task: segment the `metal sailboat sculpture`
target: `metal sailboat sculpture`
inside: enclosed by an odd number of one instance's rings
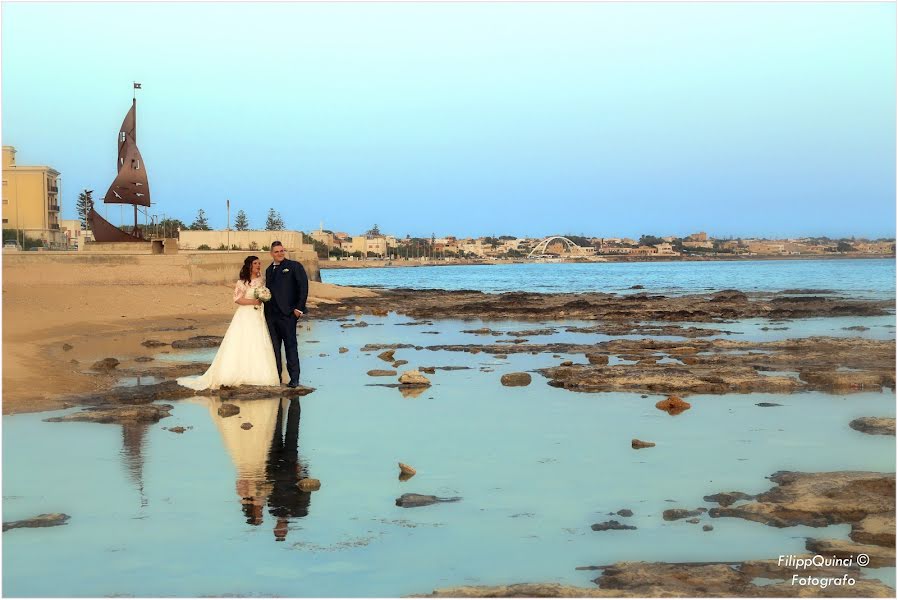
[[[136,143],[136,97],[122,123],[118,137],[118,146],[117,175],[104,197],[104,204],[131,204],[134,208],[134,230],[128,232],[114,226],[105,219],[91,206],[88,215],[88,221],[96,242],[147,242],[138,226],[138,206],[149,207],[151,203],[146,169]],[[140,84],[135,84],[136,90]]]

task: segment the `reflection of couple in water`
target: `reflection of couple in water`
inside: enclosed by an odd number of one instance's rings
[[[240,414],[224,418],[217,413],[223,401],[216,399],[203,400],[208,403],[210,414],[237,469],[237,493],[241,500],[243,511],[249,524],[262,525],[266,501],[269,514],[276,519],[274,534],[277,541],[284,541],[287,535],[289,519],[308,515],[311,493],[300,490],[297,482],[308,475],[307,466],[300,461],[298,448],[301,407],[298,398],[291,399],[228,400],[240,407]],[[244,423],[252,423],[252,428],[242,428]]]

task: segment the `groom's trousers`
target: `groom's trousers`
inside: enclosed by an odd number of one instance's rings
[[[273,346],[278,374],[280,379],[282,371],[282,364],[281,347],[283,343],[287,370],[291,382],[299,383],[300,368],[296,330],[298,319],[292,315],[285,316],[279,314],[267,319],[267,323]]]

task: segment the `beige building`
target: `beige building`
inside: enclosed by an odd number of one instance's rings
[[[325,245],[329,250],[335,246],[336,242],[335,235],[331,232],[322,229],[318,229],[320,230],[314,231],[309,234],[311,238]]]
[[[666,255],[670,256],[675,255],[679,255],[679,253],[674,250],[672,245],[668,242],[664,242],[664,243],[653,246],[657,249],[659,255]]]
[[[27,237],[42,240],[47,247],[62,249],[66,248],[66,237],[60,228],[59,215],[61,209],[59,201],[59,172],[48,166],[28,166],[16,164],[16,149],[11,146],[2,146],[2,228],[22,230]]]
[[[749,241],[747,244],[748,252],[756,254],[783,254],[785,251],[785,244],[781,242],[759,241]]]
[[[347,251],[351,253],[360,252],[363,257],[367,257],[368,253],[383,257],[387,255],[387,242],[385,236],[372,236],[360,235],[353,237],[350,245]]]
[[[182,250],[197,250],[204,246],[211,250],[215,250],[227,248],[229,244],[241,250],[262,252],[264,248],[269,247],[273,241],[278,240],[284,245],[288,252],[314,251],[314,246],[303,243],[303,233],[299,231],[276,231],[260,230],[238,231],[217,230],[203,231],[180,230],[178,246]]]
[[[708,237],[706,232],[698,232],[691,235],[686,239],[692,241],[703,242],[708,241]]]
[[[81,227],[81,222],[79,219],[65,220],[60,220],[60,227],[67,240],[67,248],[80,250],[84,249],[85,242],[90,242],[94,241],[93,235],[91,231]]]
[[[683,247],[686,248],[697,249],[695,248],[709,249],[713,249],[714,246],[713,241],[703,240],[697,240],[687,239],[682,242]]]

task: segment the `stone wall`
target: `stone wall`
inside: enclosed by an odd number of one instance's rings
[[[33,283],[67,285],[105,285],[118,283],[124,285],[152,285],[231,284],[236,281],[244,259],[249,254],[243,251],[190,253],[182,251],[173,255],[129,254],[99,254],[73,251],[69,252],[3,252],[3,286],[25,283]],[[314,252],[290,252],[288,257],[301,263],[312,281],[321,281],[317,256]],[[267,253],[258,252],[264,268],[271,262]]]

